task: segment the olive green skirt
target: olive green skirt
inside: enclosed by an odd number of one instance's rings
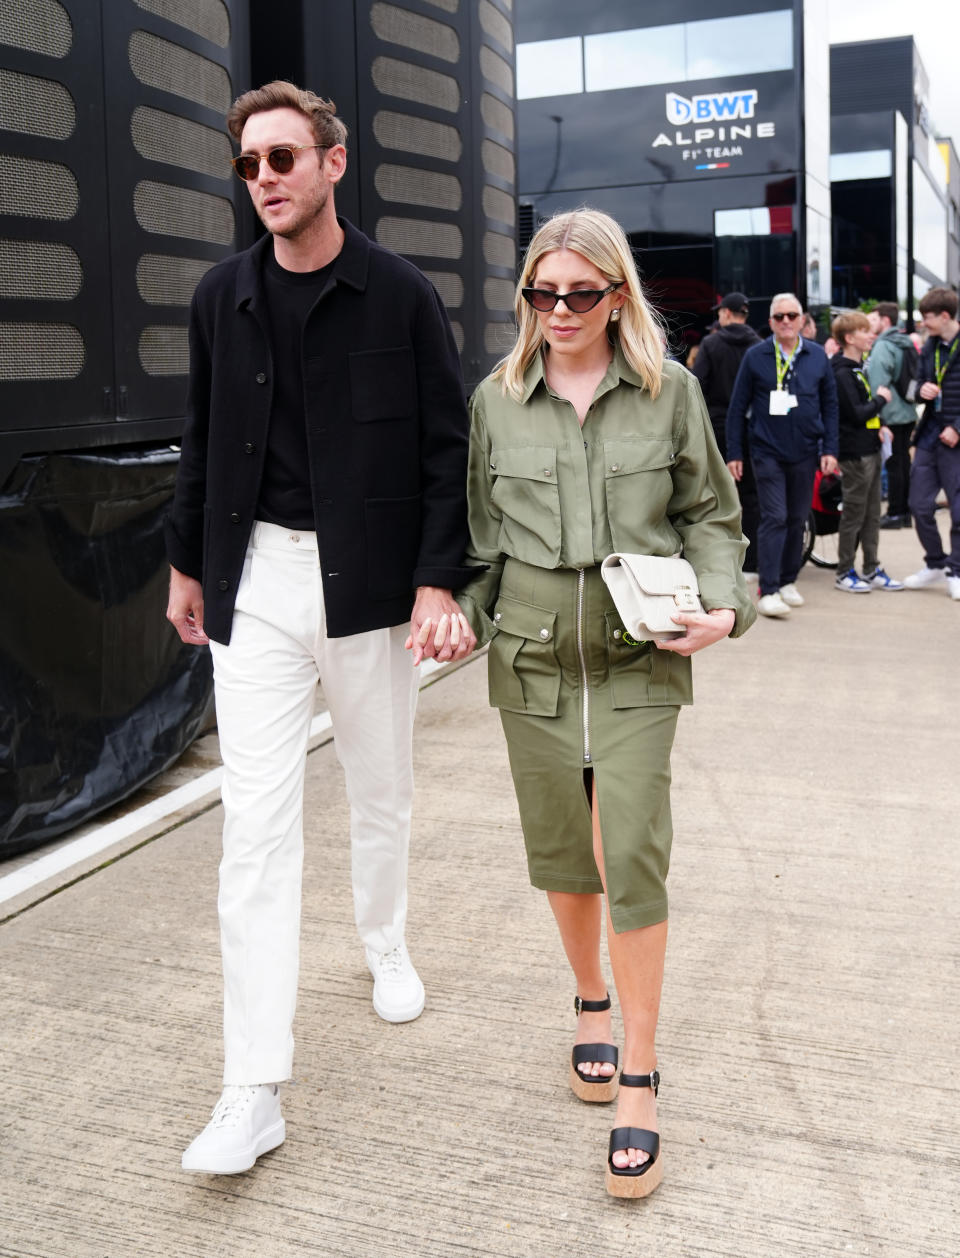
[[[584,772],[592,770],[597,792],[610,916],[617,933],[663,921],[667,915],[666,881],[672,838],[670,802],[670,757],[680,705],[692,702],[690,659],[629,640],[598,568],[549,570],[507,560],[493,617],[498,631],[490,644],[488,674],[491,704],[500,710],[519,806],[532,885],[547,890],[597,894],[603,889],[593,852],[591,806]]]

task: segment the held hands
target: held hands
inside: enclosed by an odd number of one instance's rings
[[[464,659],[471,653],[476,645],[476,638],[469,624],[449,590],[433,587],[419,587],[411,619],[411,631],[405,643],[406,649],[413,651],[413,662],[416,666],[425,658],[435,658],[441,662]]]
[[[657,649],[672,651],[680,655],[689,656],[729,635],[734,625],[735,615],[734,610],[725,608],[703,613],[677,613],[670,618],[679,625],[686,626],[688,632],[682,637],[657,643]]]
[[[931,381],[926,381],[920,386],[919,393],[920,398],[925,401],[929,401],[934,399],[940,394],[941,390],[939,386]]]
[[[166,617],[175,628],[183,642],[189,645],[204,645],[210,642],[203,629],[203,597],[201,583],[171,567],[169,596]]]

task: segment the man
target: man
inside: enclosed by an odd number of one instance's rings
[[[167,532],[171,577],[168,617],[186,643],[211,643],[223,772],[224,825],[219,904],[224,977],[224,1092],[209,1124],[183,1155],[183,1169],[213,1173],[242,1172],[286,1136],[277,1085],[291,1076],[299,942],[305,754],[318,677],[330,711],[350,804],[355,919],[374,981],[374,1009],[387,1022],[410,1020],[422,1011],[425,993],[405,947],[407,851],[412,797],[412,727],[417,690],[414,666],[423,656],[463,658],[476,641],[449,592],[471,575],[460,563],[467,539],[465,487],[468,427],[456,346],[437,294],[419,271],[336,216],[333,195],[346,167],[345,128],[330,101],[278,81],[239,97],[227,115],[228,128],[243,150],[234,163],[268,232],[254,246],[214,267],[199,284],[192,304],[190,395],[177,486]]]
[[[769,323],[774,336],[746,351],[737,377],[726,420],[728,466],[737,482],[743,477],[744,435],[747,431],[757,488],[760,518],[758,536],[760,615],[783,618],[805,601],[794,584],[801,564],[803,528],[811,507],[813,485],[818,464],[823,473],[837,470],[838,432],[837,398],[833,372],[823,349],[799,335],[804,312],[796,296],[786,292],[771,299]]]
[[[725,419],[734,384],[743,356],[751,346],[760,343],[760,337],[746,322],[749,311],[748,298],[741,292],[732,292],[725,295],[717,309],[718,329],[700,343],[699,353],[691,369],[700,382],[721,455],[726,459]],[[744,560],[744,569],[748,573],[757,571],[756,544],[758,517],[756,487],[748,450],[744,450],[743,475],[738,484],[742,515],[742,527],[749,544]]]
[[[924,548],[924,567],[906,578],[904,584],[911,589],[919,589],[945,580],[951,599],[960,601],[960,364],[960,323],[957,319],[958,297],[951,289],[938,287],[929,290],[920,301],[919,310],[929,334],[920,358],[917,376],[919,398],[926,404],[916,431],[915,451],[910,480],[909,506],[919,539]],[[945,553],[935,516],[937,495],[942,488],[946,496],[951,518],[951,542],[949,555]]]
[[[887,513],[880,520],[880,528],[909,527],[911,523],[908,504],[910,465],[910,443],[913,427],[916,422],[916,408],[897,391],[905,354],[911,351],[912,343],[908,335],[899,330],[899,306],[893,302],[880,302],[870,314],[875,318],[877,335],[866,363],[867,380],[874,395],[882,388],[889,390],[892,396],[880,412],[881,423],[891,431],[890,454],[886,461],[887,483]]]

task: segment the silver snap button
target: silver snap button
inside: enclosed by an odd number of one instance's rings
[[[494,616],[494,621],[499,622],[502,618],[502,613],[498,612]]]
[[[540,635],[541,639],[546,640],[549,638],[549,630],[543,627],[540,631]]]
[[[620,464],[613,464],[610,469],[614,474],[620,470]]]
[[[550,469],[548,468],[549,469],[544,469],[544,474],[546,477],[550,477],[552,473]]]
[[[301,539],[299,534],[294,533],[290,535],[290,540],[295,543],[299,543]]]
[[[613,636],[615,640],[619,640],[622,635],[621,630],[617,629],[613,631]]]

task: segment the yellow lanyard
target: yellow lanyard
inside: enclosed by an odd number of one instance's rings
[[[940,361],[940,353],[942,341],[938,340],[938,344],[935,348],[935,372],[937,386],[941,386],[943,378],[950,365],[960,343],[960,335],[955,337],[946,361],[941,370]]]
[[[797,344],[788,358],[783,355],[778,341],[775,341],[776,365],[777,391],[781,391],[794,359],[799,349],[802,342],[799,338]]]
[[[873,400],[872,390],[865,374],[860,368],[854,367],[854,373],[863,385],[866,391],[868,399]],[[866,428],[871,429],[878,429],[882,426],[879,416],[874,416],[867,420],[865,424]]]

